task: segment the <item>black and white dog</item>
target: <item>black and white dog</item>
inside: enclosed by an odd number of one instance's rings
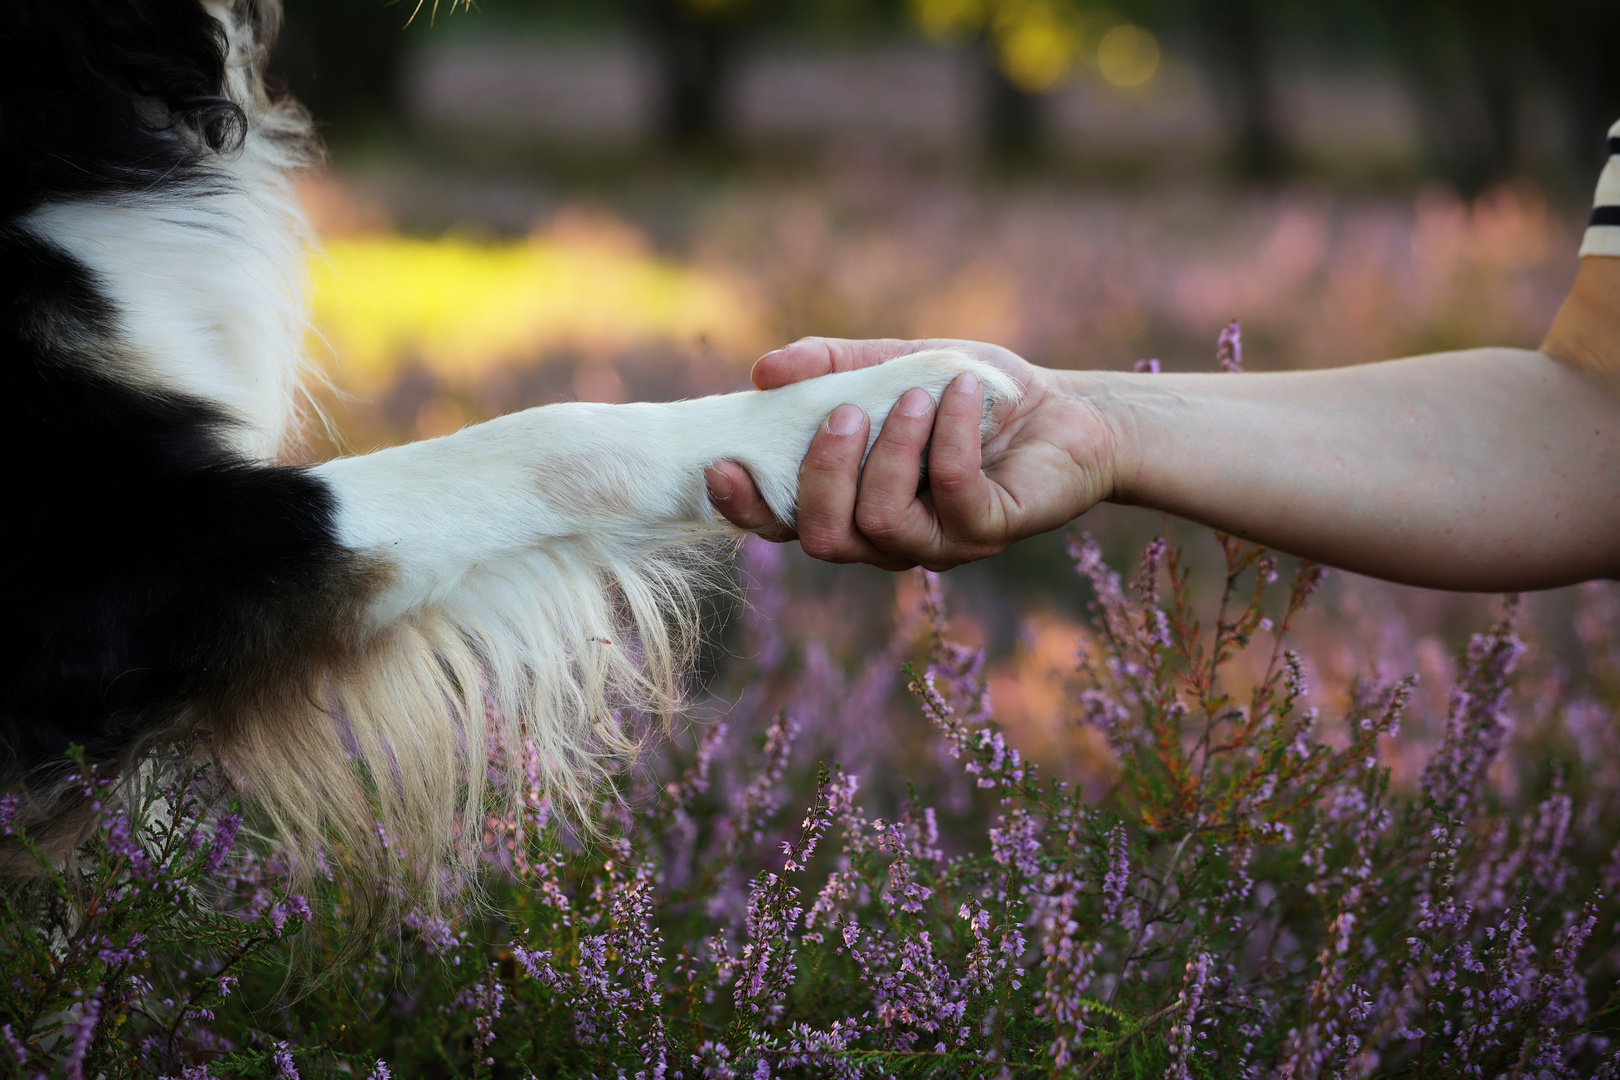
[[[842,401],[862,405],[878,427],[897,396],[914,385],[938,394],[960,372],[973,369],[993,401],[1018,394],[1005,374],[952,353],[932,353],[772,391],[665,404],[557,404],[507,416],[449,436],[303,468],[277,462],[303,411],[306,231],[288,179],[310,158],[310,127],[298,106],[267,94],[262,69],[280,14],[276,0],[0,0],[0,366],[5,505],[0,514],[0,779],[33,835],[65,851],[81,828],[62,754],[76,742],[95,760],[126,770],[158,739],[193,735],[306,858],[319,848],[365,878],[403,851],[425,880],[466,854],[497,788],[486,785],[485,746],[533,744],[554,799],[577,799],[629,740],[616,709],[669,710],[695,626],[695,596],[726,562],[701,474],[722,457],[745,463],[781,519],[793,520],[799,463],[820,420]]]

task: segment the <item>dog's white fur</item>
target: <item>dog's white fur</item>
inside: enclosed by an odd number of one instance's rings
[[[229,75],[231,95],[249,116],[250,132],[240,152],[215,160],[219,185],[179,197],[161,194],[49,204],[34,212],[23,225],[59,246],[96,273],[100,287],[123,313],[124,361],[134,360],[136,369],[118,373],[129,380],[163,389],[181,389],[223,406],[244,422],[229,434],[251,458],[274,459],[297,428],[305,397],[309,232],[292,182],[303,161],[307,119],[293,102],[270,103],[255,72],[263,56],[232,3],[211,2],[204,5],[226,28],[230,44]]]
[[[780,389],[664,404],[557,404],[509,415],[444,437],[328,462],[312,469],[335,493],[340,543],[377,568],[376,586],[365,595],[354,650],[323,665],[295,702],[275,705],[278,715],[215,720],[219,752],[245,789],[306,852],[343,850],[368,870],[404,851],[414,859],[422,889],[436,891],[439,867],[468,856],[500,784],[485,788],[485,747],[535,745],[554,798],[577,801],[632,739],[621,710],[667,711],[675,705],[686,653],[699,631],[697,599],[725,567],[724,531],[705,494],[703,468],[721,458],[744,463],[780,520],[793,522],[800,463],[819,424],[841,402],[862,406],[877,433],[894,401],[915,385],[937,396],[962,371],[976,374],[992,403],[1016,399],[1020,389],[1005,373],[956,353],[932,352]],[[304,370],[305,264],[309,239],[289,179],[298,163],[285,137],[303,123],[294,107],[269,105],[256,81],[257,47],[229,4],[209,4],[230,33],[233,90],[251,121],[245,148],[214,163],[219,183],[211,192],[62,202],[33,213],[27,226],[89,267],[120,312],[128,380],[213,401],[240,423],[231,436],[244,455],[272,461],[298,427]],[[375,842],[372,814],[386,839]]]

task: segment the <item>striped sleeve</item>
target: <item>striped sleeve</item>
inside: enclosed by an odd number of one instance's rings
[[[1609,160],[1600,177],[1594,202],[1594,208],[1579,252],[1581,256],[1609,256],[1620,257],[1620,121],[1609,130],[1608,144]]]

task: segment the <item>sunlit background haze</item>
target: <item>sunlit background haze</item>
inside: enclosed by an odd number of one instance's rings
[[[375,0],[291,0],[272,70],[310,107],[330,148],[329,166],[300,187],[323,246],[310,262],[317,326],[310,349],[337,389],[321,396],[333,426],[304,451],[315,456],[441,435],[505,411],[554,401],[666,399],[742,388],[759,353],[802,334],[971,337],[1003,343],[1042,365],[1120,368],[1154,357],[1168,370],[1209,369],[1219,327],[1242,320],[1249,369],[1323,367],[1482,344],[1536,346],[1570,279],[1608,124],[1620,115],[1620,4],[1584,0],[1516,4],[1500,0],[1120,0],[486,0],[472,7]],[[1037,757],[1106,771],[1060,718],[1087,597],[1052,536],[953,575],[962,635],[991,645],[998,712]],[[1327,591],[1306,633],[1325,706],[1358,672],[1425,670],[1443,687],[1451,650],[1483,623],[1492,601],[1364,584]],[[850,671],[915,601],[906,584],[869,569],[817,567],[787,554],[802,597],[791,633],[834,671]],[[1104,507],[1080,523],[1122,558],[1164,524],[1157,515]],[[1549,657],[1569,639],[1569,596],[1550,593],[1529,605]]]

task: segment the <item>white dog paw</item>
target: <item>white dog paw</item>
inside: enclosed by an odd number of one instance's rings
[[[871,419],[868,449],[876,438],[890,410],[907,390],[918,386],[930,394],[937,405],[945,388],[961,374],[974,373],[983,388],[984,408],[981,424],[981,439],[989,439],[997,429],[997,417],[1007,414],[1003,404],[1014,405],[1022,396],[1022,388],[1015,380],[1000,369],[958,351],[941,349],[914,354],[869,368],[827,376],[812,382],[824,384],[829,396],[846,395],[839,400],[861,405]]]
[[[1000,369],[955,350],[938,349],[914,354],[871,367],[832,374],[758,394],[755,399],[763,414],[759,419],[770,434],[752,448],[755,452],[738,456],[753,476],[762,496],[781,522],[793,527],[796,522],[799,467],[820,424],[839,405],[849,403],[861,407],[870,419],[867,452],[879,434],[890,411],[907,390],[922,387],[937,403],[946,387],[961,374],[973,373],[983,389],[984,407],[981,423],[981,439],[987,440],[997,432],[1000,421],[1024,393],[1019,383]]]

